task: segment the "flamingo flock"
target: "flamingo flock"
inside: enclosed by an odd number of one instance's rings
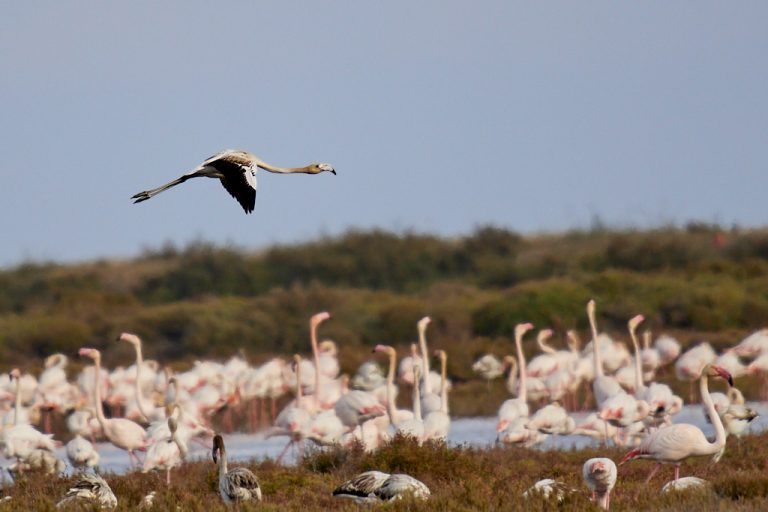
[[[84,347],[77,354],[90,364],[71,383],[67,378],[68,357],[58,353],[47,358],[39,378],[15,370],[0,376],[0,447],[7,458],[15,459],[14,473],[40,469],[51,474],[63,471],[64,463],[54,455],[59,444],[50,433],[53,418],[66,414],[66,424],[72,436],[65,448],[70,467],[87,476],[64,499],[104,496],[105,503],[113,503],[95,475],[100,459],[95,441],[103,439],[126,452],[132,466],[145,472],[165,471],[165,484],[171,486],[172,469],[183,463],[189,452],[190,441],[210,446],[219,470],[219,494],[226,503],[262,499],[257,477],[239,468],[228,469],[223,438],[213,431],[212,417],[217,414],[222,430],[230,430],[234,409],[246,414],[251,427],[265,437],[284,436],[288,440],[281,457],[293,448],[301,458],[308,442],[321,447],[359,445],[371,452],[396,435],[414,437],[419,444],[433,440],[446,441],[451,427],[447,351],[429,349],[427,339],[430,316],[416,322],[417,341],[399,362],[395,346],[380,344],[352,378],[341,374],[336,343],[318,338],[318,330],[332,315],[321,311],[309,318],[309,356],[294,354],[290,359],[274,358],[254,368],[238,355],[223,363],[199,360],[187,371],[176,373],[143,356],[143,341],[133,333],[122,333],[116,341],[133,347],[133,359],[128,366],[105,370],[99,349]],[[523,340],[536,327],[528,322],[519,323],[514,330],[515,355],[484,355],[472,367],[487,383],[507,373],[506,387],[513,396],[500,404],[496,426],[497,440],[503,444],[534,447],[553,435],[579,435],[631,449],[619,465],[635,459],[651,459],[657,463],[647,480],[651,480],[662,463],[675,465],[674,483],[667,490],[699,485],[680,478],[680,464],[689,457],[708,456],[716,463],[724,453],[727,436],[743,436],[758,413],[745,405],[743,394],[733,386],[733,378],[754,373],[768,374],[768,330],[760,330],[719,355],[704,341],[681,354],[680,344],[665,334],[653,341],[650,331],[638,333],[646,318],[639,314],[627,320],[628,345],[598,331],[595,300],[585,307],[591,338],[583,347],[578,331],[565,332],[566,350],[557,350],[550,344],[555,332],[547,328],[537,331],[534,342],[540,353],[528,361]],[[408,475],[393,475],[372,471],[344,483],[333,494],[361,501],[389,500],[406,492],[425,500],[430,490]],[[716,437],[710,442],[696,426],[673,422],[684,403],[667,385],[653,380],[669,366],[680,381],[698,383],[705,419],[714,426]],[[585,462],[582,476],[596,504],[607,509],[617,477],[616,464],[604,457]],[[552,478],[537,482],[526,495],[538,494],[563,496],[564,487]],[[585,403],[594,400],[597,410],[579,421],[569,412],[579,408],[578,393],[583,393]],[[412,408],[398,408],[399,386],[410,386]],[[727,392],[708,392],[710,378],[721,378],[729,383]],[[433,357],[439,371],[432,370]]]

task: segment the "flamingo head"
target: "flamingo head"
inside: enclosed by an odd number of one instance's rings
[[[635,317],[631,318],[628,322],[628,327],[633,334],[636,330],[639,324],[643,322],[645,318],[643,315],[636,315]]]
[[[537,340],[540,342],[545,341],[550,338],[553,334],[553,330],[546,328],[548,329],[544,329],[540,330],[537,336]]]
[[[533,329],[534,325],[531,323],[524,323],[520,324],[517,324],[515,328],[515,335],[521,337],[527,332],[532,329]]]
[[[728,382],[729,386],[733,387],[733,378],[731,374],[724,368],[717,365],[711,364],[706,366],[703,372],[706,372],[706,375],[710,377],[718,377],[722,378]]]
[[[588,315],[594,315],[596,307],[596,304],[594,299],[590,299],[588,303],[587,304],[587,311]]]
[[[125,341],[130,343],[134,345],[138,345],[140,341],[138,336],[134,334],[123,332],[118,336],[117,341]]]
[[[598,459],[590,464],[589,469],[589,474],[603,473],[607,471],[607,467],[605,461]]]
[[[417,322],[417,327],[419,331],[423,333],[424,332],[431,321],[431,319],[429,316],[425,316]]]
[[[218,458],[222,452],[226,451],[225,450],[222,435],[216,434],[213,439],[212,456],[214,463],[218,463]]]
[[[314,163],[309,166],[308,174],[318,174],[324,172],[329,172],[336,175],[336,172],[332,165],[327,163]]]
[[[322,322],[330,318],[331,316],[329,312],[325,311],[316,314],[311,317],[311,323],[315,326],[319,325]]]
[[[372,352],[383,352],[389,354],[394,353],[394,348],[388,345],[378,344],[374,347],[374,348]]]
[[[12,379],[20,379],[20,371],[18,368],[13,368],[9,374],[9,377]]]
[[[97,349],[91,348],[81,348],[78,353],[81,356],[88,357],[95,360],[96,358],[100,357],[100,353]]]

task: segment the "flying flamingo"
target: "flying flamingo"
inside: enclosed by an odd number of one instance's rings
[[[592,494],[592,500],[597,502],[598,505],[605,510],[609,510],[610,500],[610,493],[615,485],[617,478],[617,469],[616,465],[611,459],[605,458],[592,458],[585,462],[583,466],[582,474],[585,481]]]
[[[328,171],[335,175],[337,171],[328,163],[315,163],[299,168],[284,168],[273,166],[261,160],[250,152],[245,151],[228,149],[214,155],[205,160],[200,166],[176,179],[159,187],[138,193],[131,197],[135,203],[147,200],[159,193],[193,178],[199,177],[218,178],[229,194],[237,200],[247,214],[253,211],[255,204],[257,184],[256,179],[256,171],[260,168],[273,173],[290,174],[294,173],[317,174]]]
[[[107,419],[104,414],[102,403],[101,390],[99,383],[99,378],[101,366],[101,355],[98,350],[91,348],[80,348],[79,355],[91,358],[94,362],[95,368],[94,397],[93,397],[97,418],[105,437],[116,446],[128,451],[130,461],[140,463],[135,450],[146,450],[146,432],[141,426],[130,420],[123,418],[113,418]]]
[[[695,456],[713,456],[713,462],[718,462],[724,452],[726,441],[726,435],[723,424],[716,411],[708,389],[708,377],[720,377],[728,381],[729,385],[733,385],[732,377],[725,369],[708,363],[701,373],[699,384],[702,401],[707,409],[708,417],[715,428],[716,436],[714,442],[710,443],[699,428],[690,424],[674,424],[660,429],[648,435],[641,443],[639,447],[629,452],[623,459],[619,465],[636,458],[646,458],[656,460],[657,464],[646,479],[646,483],[653,477],[663,463],[670,463],[675,465],[675,480],[679,479],[680,464],[687,458]]]

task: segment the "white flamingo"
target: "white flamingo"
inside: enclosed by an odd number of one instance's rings
[[[78,354],[92,359],[96,368],[94,386],[95,394],[93,398],[96,414],[104,436],[114,445],[127,451],[132,462],[141,463],[134,451],[146,449],[146,432],[141,426],[130,420],[123,418],[106,418],[102,406],[101,388],[98,381],[101,365],[101,355],[98,350],[91,348],[81,348]]]
[[[165,408],[155,408],[152,403],[147,403],[143,394],[143,390],[141,385],[142,379],[142,374],[145,369],[142,353],[142,343],[140,338],[134,334],[124,332],[119,335],[118,340],[128,342],[134,347],[136,360],[135,390],[134,388],[136,404],[141,416],[146,423],[159,420],[165,420]]]
[[[485,354],[479,358],[472,364],[472,371],[478,374],[489,383],[504,374],[505,364],[492,354]]]
[[[594,360],[595,374],[595,378],[592,384],[593,392],[598,408],[601,409],[604,402],[610,397],[624,392],[620,385],[615,379],[604,374],[601,353],[599,348],[597,327],[595,317],[595,300],[590,300],[587,305],[587,312],[592,334],[592,347]]]
[[[529,413],[529,409],[527,401],[527,386],[526,363],[522,345],[522,339],[525,333],[533,328],[533,324],[529,323],[525,323],[516,325],[514,334],[518,361],[519,365],[518,396],[513,399],[509,399],[502,403],[498,413],[498,420],[496,428],[496,432],[501,432],[512,422],[516,419],[522,417],[528,417]]]
[[[441,406],[440,410],[428,413],[424,418],[424,440],[435,439],[446,440],[450,430],[451,422],[448,405],[448,392],[446,383],[447,361],[447,353],[443,350],[436,350],[435,353],[440,358],[441,368],[441,390],[440,394],[441,402]]]
[[[77,435],[66,444],[66,453],[71,465],[77,469],[82,469],[93,468],[97,466],[100,460],[100,455],[92,443],[81,436]]]
[[[725,370],[709,363],[703,369],[699,382],[701,396],[710,420],[715,428],[716,436],[714,442],[710,443],[699,428],[690,424],[674,424],[660,429],[648,435],[641,443],[639,447],[629,452],[621,462],[621,464],[636,458],[643,458],[654,459],[657,463],[645,482],[649,482],[663,463],[675,464],[675,480],[679,479],[679,471],[680,465],[685,459],[695,456],[713,456],[713,462],[718,462],[724,452],[726,441],[726,434],[722,422],[716,412],[708,388],[708,377],[720,377],[728,381],[729,385],[733,384],[731,375]]]
[[[583,466],[582,473],[585,482],[592,493],[592,500],[605,510],[609,510],[610,502],[610,493],[615,485],[617,478],[617,468],[615,463],[610,459],[604,458],[594,458],[587,460]]]
[[[178,430],[178,423],[177,419],[180,412],[179,406],[174,406],[172,414],[166,420],[170,434],[169,438],[157,441],[151,445],[147,452],[143,466],[142,472],[146,473],[152,470],[166,470],[166,485],[170,486],[171,482],[171,470],[182,463],[188,454],[187,440],[180,437]]]

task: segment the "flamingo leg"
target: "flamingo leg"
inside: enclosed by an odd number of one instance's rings
[[[650,481],[653,477],[658,471],[661,467],[661,463],[657,463],[647,478],[645,482],[646,484],[650,482]]]
[[[675,476],[674,478],[676,482],[679,478],[680,467],[679,465],[675,465]]]
[[[273,397],[270,397],[271,401],[271,408],[270,412],[271,418],[270,416],[271,423],[274,423],[274,421],[276,417],[276,399],[273,395]]]
[[[166,470],[166,482],[167,486],[170,486],[171,484],[171,470],[172,469],[168,468]]]
[[[286,445],[280,454],[277,459],[277,462],[281,462],[283,458],[287,452],[290,447],[294,444],[294,440],[292,438]]]

